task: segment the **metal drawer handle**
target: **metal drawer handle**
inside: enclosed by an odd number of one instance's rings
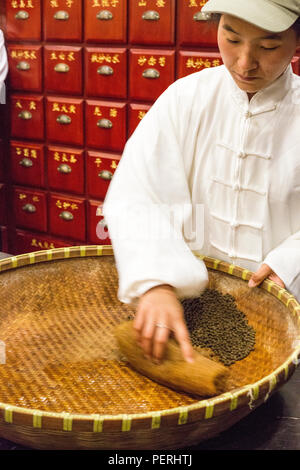
[[[206,21],[210,19],[211,15],[209,13],[205,13],[201,11],[200,11],[196,13],[195,13],[193,17],[194,21],[198,22],[199,21]]]
[[[28,12],[23,10],[20,10],[16,13],[15,18],[15,19],[20,20],[27,20],[29,17],[30,16]]]
[[[98,175],[101,179],[107,180],[111,180],[113,175],[109,170],[103,170],[99,172]]]
[[[19,70],[24,71],[30,70],[30,68],[31,68],[29,63],[25,61],[21,61],[17,64],[16,68]]]
[[[20,160],[19,164],[24,167],[27,168],[29,168],[33,166],[33,164],[32,160],[26,157],[24,157],[24,158]]]
[[[103,227],[103,228],[108,229],[108,227],[104,218],[102,219],[97,223]]]
[[[106,119],[103,118],[103,119],[98,120],[97,125],[98,127],[108,129],[112,128],[113,126],[112,122],[110,120]]]
[[[72,172],[72,169],[69,164],[68,166],[66,163],[62,163],[57,167],[57,171],[59,171],[59,173],[64,173],[62,174],[67,175]]]
[[[32,115],[29,111],[25,110],[19,113],[18,117],[24,120],[28,120],[32,119]]]
[[[36,207],[32,204],[28,203],[26,204],[22,207],[23,212],[24,211],[30,213],[35,213],[36,211]]]
[[[101,20],[108,21],[113,19],[113,14],[108,10],[102,10],[98,12],[96,16],[97,18],[97,19]]]
[[[100,75],[107,75],[105,76],[113,75],[114,71],[112,67],[106,65],[102,65],[104,66],[100,66],[97,70],[97,73]]]
[[[68,12],[61,10],[57,11],[54,15],[54,19],[59,20],[65,21],[69,19],[69,15]]]
[[[145,70],[144,71],[142,75],[144,78],[151,79],[158,79],[160,76],[160,72],[157,70],[153,68],[149,68]]]
[[[144,12],[142,16],[142,19],[148,21],[156,21],[160,20],[160,16],[158,12],[153,10],[149,10],[145,12]]]
[[[72,170],[70,166],[66,164],[61,164],[57,167],[57,171],[63,174],[68,174],[72,172]]]
[[[60,217],[65,221],[72,221],[74,218],[73,214],[71,212],[67,211],[64,211],[60,213],[59,216]]]
[[[67,125],[71,124],[72,120],[71,119],[68,115],[62,114],[63,115],[59,115],[56,120],[59,124],[66,125]]]
[[[55,65],[54,70],[59,73],[65,73],[69,72],[70,68],[67,64],[63,63],[59,63]]]

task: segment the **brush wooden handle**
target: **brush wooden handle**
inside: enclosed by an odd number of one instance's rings
[[[116,329],[115,334],[121,351],[132,367],[145,376],[159,383],[179,391],[207,397],[216,395],[224,391],[227,377],[229,373],[228,369],[223,365],[205,357],[196,351],[194,353],[194,362],[189,363],[184,359],[179,346],[177,342],[172,338],[168,341],[163,362],[159,364],[155,364],[150,360],[145,358],[142,350],[136,342],[136,335],[133,326],[133,321],[127,321],[120,324]]]

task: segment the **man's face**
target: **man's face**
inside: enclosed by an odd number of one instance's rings
[[[295,31],[291,28],[279,34],[271,33],[230,15],[224,14],[221,17],[218,29],[218,39],[219,49],[224,63],[239,88],[248,93],[250,97],[258,91],[269,85],[282,75],[295,54],[299,42]]]

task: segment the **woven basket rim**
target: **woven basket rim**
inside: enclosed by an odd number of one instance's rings
[[[83,414],[63,412],[52,412],[12,405],[0,402],[0,414],[6,423],[12,423],[24,418],[27,423],[29,417],[33,427],[39,427],[48,428],[41,419],[46,418],[50,429],[72,430],[75,422],[80,423],[86,422],[85,430],[94,431],[102,431],[104,423],[120,421],[122,430],[129,431],[134,421],[150,420],[152,428],[160,427],[162,417],[173,417],[176,424],[183,424],[201,419],[199,411],[203,419],[233,411],[246,404],[251,409],[267,399],[282,383],[287,381],[299,364],[300,360],[300,305],[295,297],[285,289],[270,280],[265,280],[259,287],[274,296],[288,308],[292,314],[296,316],[296,320],[299,325],[299,340],[295,346],[293,351],[285,361],[270,374],[257,381],[211,398],[203,399],[189,405],[181,406],[163,410],[131,414],[102,415],[96,414]],[[37,251],[5,258],[0,261],[0,273],[33,264],[79,257],[109,256],[114,255],[112,245],[84,245],[82,246],[66,247]],[[252,272],[236,265],[207,256],[194,253],[195,256],[203,260],[207,268],[223,272],[246,281],[250,279]]]

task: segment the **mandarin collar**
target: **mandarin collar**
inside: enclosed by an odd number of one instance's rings
[[[276,80],[267,87],[257,92],[250,101],[246,92],[240,89],[233,79],[229,71],[225,68],[230,92],[235,102],[243,112],[249,112],[253,115],[258,114],[276,109],[278,104],[286,95],[292,87],[292,79],[293,73],[291,64],[289,65],[283,74]]]

